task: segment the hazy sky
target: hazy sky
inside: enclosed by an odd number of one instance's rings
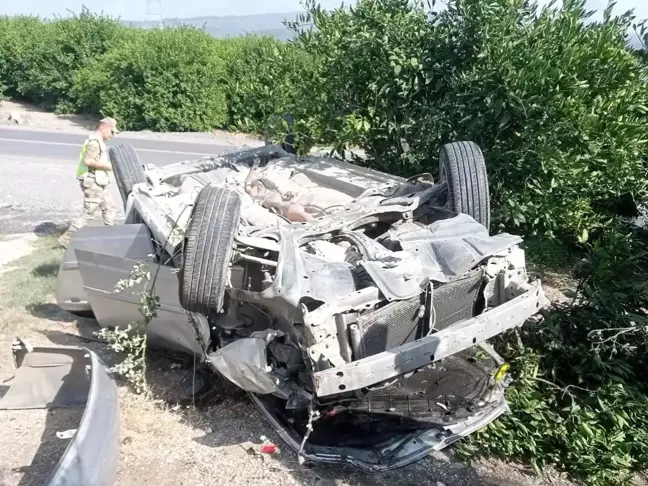
[[[49,17],[55,14],[64,14],[69,10],[78,12],[83,4],[96,13],[102,11],[113,16],[117,16],[129,20],[142,20],[147,18],[147,2],[154,4],[158,1],[162,6],[162,12],[165,17],[181,17],[235,15],[242,15],[277,12],[293,12],[301,9],[299,0],[59,0],[55,2],[51,0],[0,0],[0,14],[36,14]],[[619,12],[634,8],[638,18],[648,18],[648,0],[618,0],[616,10]],[[588,0],[588,6],[593,9],[603,9],[608,0]],[[340,5],[341,0],[320,0],[321,5],[325,7],[335,7]],[[543,4],[549,0],[538,0]],[[354,2],[347,1],[346,4]]]
[[[83,5],[95,12],[103,12],[107,14],[129,20],[144,20],[147,16],[147,3],[154,5],[161,3],[163,17],[182,17],[240,15],[270,13],[293,12],[301,10],[300,0],[56,0],[0,0],[0,14],[37,14],[43,16],[52,16],[52,14],[64,14],[68,10],[78,12]],[[341,0],[320,0],[321,5],[328,8],[340,6]]]

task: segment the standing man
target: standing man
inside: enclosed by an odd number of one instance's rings
[[[59,243],[66,248],[75,232],[89,223],[94,219],[97,209],[101,210],[104,224],[113,226],[116,215],[116,209],[109,188],[110,177],[108,173],[112,168],[108,155],[108,150],[105,142],[111,139],[118,131],[115,119],[108,117],[102,119],[93,133],[89,135],[82,147],[76,175],[83,193],[83,211],[82,215],[73,220],[68,230],[59,239]]]

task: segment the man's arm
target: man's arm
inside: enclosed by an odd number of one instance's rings
[[[84,161],[87,166],[94,169],[99,170],[111,171],[112,169],[111,163],[105,164],[101,162],[101,152],[99,142],[95,140],[92,140],[88,142],[85,153],[85,159]]]

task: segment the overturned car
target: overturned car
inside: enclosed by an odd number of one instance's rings
[[[428,173],[407,180],[330,158],[293,156],[276,145],[160,167],[142,167],[133,148],[124,144],[110,149],[117,183],[125,205],[126,225],[83,229],[75,236],[61,265],[57,291],[58,305],[72,311],[93,311],[101,326],[124,326],[137,318],[137,298],[112,291],[138,261],[149,261],[161,307],[147,331],[152,344],[200,355],[208,366],[247,392],[283,438],[307,460],[349,463],[372,471],[404,466],[481,428],[505,412],[506,365],[485,340],[523,323],[547,303],[540,282],[529,282],[520,238],[509,234],[489,235],[490,211],[486,167],[480,149],[471,141],[444,145],[439,158],[440,178],[436,183]]]

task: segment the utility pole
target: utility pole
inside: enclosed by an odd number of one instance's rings
[[[157,28],[161,28],[163,25],[162,0],[147,0],[146,15],[147,20],[155,24]]]

